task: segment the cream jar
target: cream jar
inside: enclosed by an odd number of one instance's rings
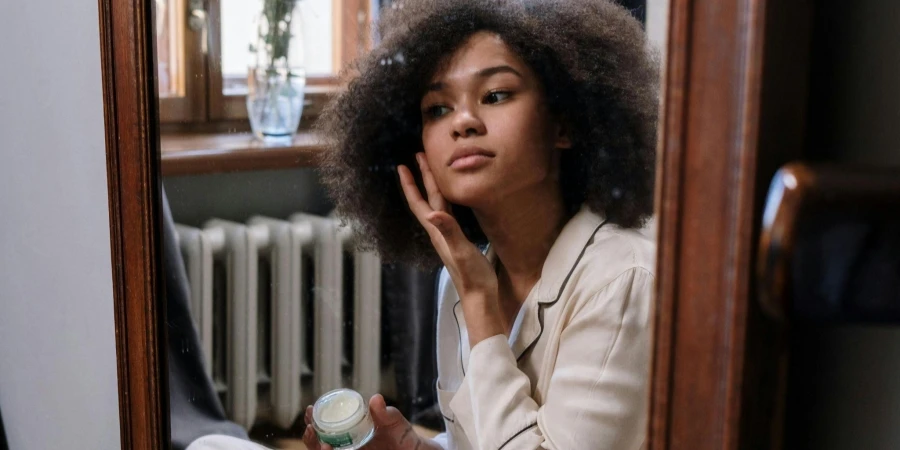
[[[320,441],[330,445],[336,450],[355,450],[360,448],[372,439],[374,435],[374,424],[370,415],[368,405],[359,393],[350,389],[337,389],[322,395],[313,406],[312,417],[313,427]]]

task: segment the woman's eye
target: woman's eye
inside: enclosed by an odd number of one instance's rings
[[[507,99],[511,94],[511,93],[504,91],[497,91],[489,93],[485,96],[484,102],[488,104],[498,103],[499,102]]]
[[[425,112],[428,117],[432,118],[436,118],[440,117],[449,112],[449,108],[445,106],[439,105],[428,107]]]

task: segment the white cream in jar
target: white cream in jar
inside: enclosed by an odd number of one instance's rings
[[[360,394],[350,389],[337,389],[322,395],[314,404],[312,414],[314,428],[320,441],[329,444],[336,450],[355,450],[360,448],[368,442],[374,435],[374,424],[370,415],[368,405]]]

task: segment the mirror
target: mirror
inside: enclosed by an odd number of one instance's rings
[[[554,447],[641,448],[647,432],[656,240],[653,200],[660,69],[668,19],[668,0],[501,3],[367,0],[154,0],[163,200],[161,254],[165,279],[170,422],[173,449],[236,448],[251,441],[269,448],[306,448],[317,441],[366,440],[366,420],[376,426],[371,448],[458,448],[494,447],[535,448],[548,439]],[[344,435],[328,426],[327,404],[316,410],[318,428],[309,428],[307,406],[338,387],[358,391],[364,418]]]
[[[20,63],[0,104],[4,154],[4,281],[0,283],[0,332],[5,332],[0,377],[0,422],[12,448],[60,448],[84,441],[105,448],[151,449],[167,448],[173,431],[193,428],[169,410],[200,409],[218,434],[239,433],[268,446],[286,446],[302,437],[299,418],[284,429],[272,419],[315,400],[329,379],[368,393],[354,377],[363,365],[378,365],[378,391],[410,421],[422,423],[412,412],[414,378],[400,367],[426,367],[441,360],[436,354],[422,360],[415,349],[437,348],[438,331],[417,327],[435,323],[438,287],[413,275],[398,288],[387,264],[372,264],[371,254],[356,254],[349,236],[329,217],[336,193],[377,177],[367,169],[394,165],[363,162],[364,175],[334,184],[341,171],[318,173],[322,155],[335,155],[332,141],[310,132],[324,105],[347,92],[347,79],[335,77],[334,62],[368,54],[357,25],[377,20],[370,2],[332,2],[327,44],[333,71],[316,72],[309,61],[246,73],[244,83],[230,78],[222,55],[229,4],[206,1],[100,0],[95,10],[19,2],[2,29],[8,60]],[[890,83],[860,83],[859,71],[830,70],[861,66],[851,48],[872,48],[859,60],[883,69],[884,36],[891,27],[890,14],[867,14],[871,1],[814,9],[811,2],[697,0],[672,4],[660,137],[657,191],[659,243],[648,449],[653,450],[768,448],[792,422],[784,421],[784,400],[796,385],[783,378],[785,364],[784,323],[772,321],[756,303],[755,263],[768,262],[756,254],[766,186],[777,169],[791,158],[849,163],[849,155],[892,155],[871,130],[843,117],[848,97],[863,105],[873,92],[890,92]],[[499,395],[471,395],[481,383],[453,385],[442,369],[422,388],[441,411],[441,386],[448,414],[468,437],[474,402]],[[460,83],[449,60],[427,93],[440,96],[409,110],[455,119],[460,110]],[[552,115],[524,131],[548,138],[561,153],[574,153],[579,116]],[[265,28],[251,26],[244,53],[298,35],[282,16],[274,13]],[[410,51],[392,54],[360,77],[400,73],[413,66]],[[263,144],[252,136],[251,110],[264,111],[269,94],[284,124],[255,118],[271,139]],[[492,256],[498,287],[509,265],[497,233],[485,233],[496,247]],[[283,397],[273,361],[300,361],[285,370],[300,370]],[[456,338],[460,351],[468,341],[468,374],[475,376],[484,344]],[[492,190],[479,197],[444,188],[447,200],[474,205],[500,195]],[[285,287],[301,299],[286,304],[307,321],[296,321],[271,299]],[[540,289],[531,288],[545,324],[563,324],[547,314],[564,302],[537,302]],[[357,333],[356,325],[378,311],[381,335]],[[279,60],[302,46],[271,46],[259,59]],[[526,312],[512,337],[516,356],[527,334]],[[511,106],[509,92],[496,92],[484,109]],[[533,400],[547,406],[553,391],[535,384]],[[366,128],[330,127],[331,135],[363,136]],[[438,187],[461,187],[446,180],[451,171],[436,164]],[[298,274],[283,284],[277,268],[296,264]],[[399,105],[384,98],[384,110],[364,111],[372,121]],[[519,315],[500,308],[502,333]],[[299,133],[285,142],[283,130],[299,117]],[[169,215],[163,215],[160,168],[164,173]],[[435,308],[389,309],[404,300]],[[65,67],[66,83],[47,82],[59,67]],[[396,179],[373,194],[401,192]],[[463,311],[456,326],[483,319]],[[463,128],[467,138],[487,135],[475,126]],[[228,316],[228,305],[244,305],[246,313]],[[307,339],[309,332],[330,333],[331,339]],[[378,290],[356,286],[375,280],[382,282]],[[525,355],[538,353],[543,332]],[[375,86],[392,87],[403,80],[400,76]],[[300,358],[277,358],[276,347]],[[823,417],[841,418],[838,404]],[[240,368],[244,385],[230,386]],[[221,348],[236,337],[247,345]],[[324,228],[327,239],[306,239]],[[511,39],[508,48],[535,43]],[[857,385],[840,378],[835,383],[850,389]],[[407,233],[422,244],[422,230]],[[232,216],[208,211],[232,208]],[[365,230],[364,216],[351,224]],[[306,224],[290,220],[300,211]],[[833,427],[824,436],[844,435]],[[879,20],[846,20],[867,15]],[[353,316],[347,325],[333,319]],[[529,228],[542,221],[519,221]],[[376,292],[380,308],[370,308]],[[446,35],[427,43],[444,44]],[[518,51],[533,59],[543,54]],[[372,138],[372,149],[386,143]]]

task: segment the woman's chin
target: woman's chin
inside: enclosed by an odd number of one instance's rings
[[[495,193],[492,189],[478,188],[471,186],[464,189],[458,189],[453,191],[449,195],[445,194],[445,199],[451,203],[457,205],[475,209],[493,203]]]

